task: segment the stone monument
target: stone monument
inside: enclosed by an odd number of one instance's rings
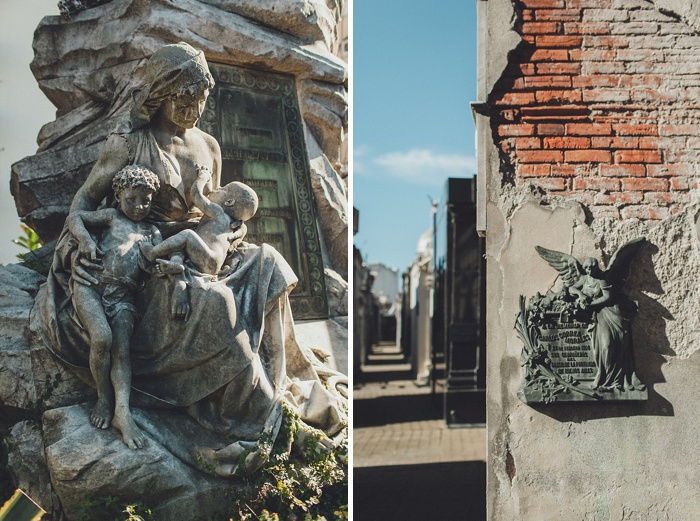
[[[147,503],[159,518],[207,519],[217,515],[241,515],[263,495],[290,494],[290,511],[323,502],[323,485],[343,486],[347,379],[296,338],[291,312],[322,317],[341,304],[325,301],[324,275],[336,281],[345,272],[344,185],[335,170],[344,114],[344,67],[316,41],[332,42],[336,10],[319,2],[312,17],[295,2],[278,2],[280,10],[266,12],[253,3],[187,1],[182,3],[113,0],[82,11],[76,7],[70,20],[46,17],[37,31],[34,70],[43,89],[59,107],[59,119],[42,130],[39,154],[14,165],[12,186],[22,217],[33,225],[53,252],[48,278],[16,265],[1,269],[3,323],[14,325],[2,349],[3,380],[0,405],[18,416],[8,440],[8,466],[16,482],[46,510],[75,519],[86,501],[108,496]],[[260,212],[275,218],[275,203],[264,205],[281,185],[266,181],[265,172],[282,179],[287,171],[297,192],[279,206],[283,224],[249,220],[256,208],[245,202],[247,180],[260,199]],[[247,241],[276,228],[298,235],[296,265],[305,287],[293,305],[298,277],[275,246]],[[281,114],[284,122],[264,120],[256,126],[255,114]],[[262,19],[284,27],[294,38],[258,24]],[[296,481],[306,488],[298,493],[274,489]],[[218,198],[219,185],[227,183],[238,190]],[[298,212],[285,222],[284,204]],[[302,118],[296,105],[295,87],[301,96]],[[227,48],[221,41],[235,41],[240,48]],[[273,146],[284,149],[289,156],[278,157]],[[226,77],[241,89],[226,88]],[[236,105],[246,114],[236,119]],[[200,251],[186,239],[207,247]],[[217,113],[222,102],[232,107]]]

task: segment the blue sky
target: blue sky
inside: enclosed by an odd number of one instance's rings
[[[475,173],[474,128],[469,103],[476,100],[476,4],[476,0],[435,0],[430,3],[400,0],[354,0],[353,7],[353,204],[360,212],[359,231],[353,240],[367,262],[380,262],[404,271],[415,256],[416,244],[421,234],[431,226],[430,200],[441,198],[445,179],[449,177],[470,177]]]

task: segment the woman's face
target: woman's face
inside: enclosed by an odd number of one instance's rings
[[[168,99],[162,104],[161,111],[164,118],[181,128],[190,129],[194,127],[203,112],[206,101],[209,93],[208,89],[192,94],[187,94]]]

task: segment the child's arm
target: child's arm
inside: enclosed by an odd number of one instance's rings
[[[198,167],[199,176],[191,188],[190,194],[195,205],[208,217],[212,219],[217,219],[225,214],[222,208],[217,204],[206,198],[203,192],[208,182],[212,176],[211,170],[205,167]]]
[[[68,215],[68,225],[79,244],[79,250],[82,255],[92,261],[97,261],[97,254],[104,254],[97,247],[95,242],[85,226],[105,226],[109,225],[117,212],[116,209],[109,208],[95,211],[77,211]]]

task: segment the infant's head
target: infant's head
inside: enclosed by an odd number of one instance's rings
[[[211,192],[208,197],[211,201],[221,206],[229,217],[233,220],[247,221],[256,213],[258,206],[258,196],[252,188],[245,184],[240,182],[234,181],[218,189]]]
[[[128,218],[134,221],[139,221],[146,217],[150,211],[152,195],[158,190],[160,184],[156,175],[146,167],[135,165],[128,165],[121,170],[113,177],[112,188],[121,210]]]

